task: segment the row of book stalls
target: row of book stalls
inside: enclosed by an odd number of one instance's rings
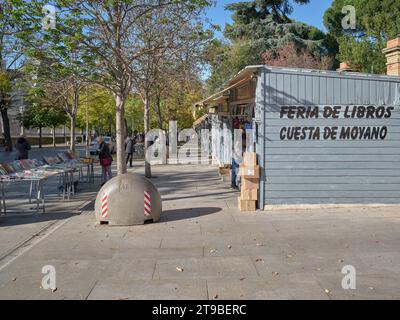
[[[93,158],[80,157],[80,155],[71,151],[64,151],[50,156],[45,156],[41,159],[31,159],[17,160],[10,162],[4,162],[0,163],[0,215],[5,215],[14,211],[7,206],[7,197],[10,193],[9,188],[13,187],[17,187],[20,193],[26,191],[28,202],[35,205],[33,208],[37,212],[45,212],[46,205],[45,184],[52,178],[57,179],[58,183],[56,183],[57,191],[57,195],[63,200],[68,200],[75,195],[77,183],[82,182],[93,186],[95,177],[94,165],[98,162]]]
[[[244,70],[231,80],[225,84],[223,89],[200,102],[196,103],[195,108],[202,111],[204,115],[195,121],[193,126],[200,138],[201,131],[206,129],[210,133],[211,141],[210,152],[213,164],[218,166],[219,174],[224,181],[229,181],[232,187],[243,188],[243,182],[247,180],[243,176],[245,164],[256,173],[249,178],[254,182],[250,192],[241,190],[241,199],[249,199],[247,200],[239,200],[239,207],[246,207],[253,210],[257,208],[259,177],[259,168],[256,163],[255,144],[257,138],[256,133],[256,125],[254,121],[255,109],[255,96],[257,80],[254,73],[258,70],[249,68]],[[236,173],[232,179],[232,169]],[[235,152],[237,157],[233,158]]]
[[[329,207],[335,206],[398,205],[400,188],[400,38],[388,41],[387,48],[383,50],[387,58],[388,75],[380,75],[352,72],[347,64],[342,64],[340,69],[333,71],[273,67],[263,65],[246,67],[224,85],[222,90],[197,103],[195,107],[206,114],[194,123],[195,130],[208,129],[211,133],[211,153],[214,164],[218,164],[220,174],[229,177],[231,172],[237,173],[238,179],[233,182],[234,173],[230,185],[237,183],[241,193],[238,202],[239,208],[246,211],[292,208]],[[235,129],[242,129],[242,151],[234,157],[234,150],[238,150]],[[234,162],[239,157],[239,163]]]

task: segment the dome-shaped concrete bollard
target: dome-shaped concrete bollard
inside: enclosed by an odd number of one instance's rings
[[[101,224],[107,224],[115,226],[121,226],[142,225],[148,221],[156,222],[160,220],[162,209],[162,204],[161,197],[157,189],[150,180],[136,174],[125,174],[115,177],[109,181],[102,187],[97,196],[95,206],[95,212],[97,221]]]

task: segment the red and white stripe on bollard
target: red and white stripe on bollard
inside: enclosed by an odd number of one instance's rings
[[[151,197],[149,192],[145,191],[144,192],[144,213],[146,216],[150,216],[152,211],[151,204]]]
[[[107,218],[109,214],[108,207],[108,197],[106,193],[104,191],[102,198],[102,205],[101,212],[102,218]]]

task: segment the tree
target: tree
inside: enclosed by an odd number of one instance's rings
[[[212,72],[210,77],[211,81],[208,85],[210,91],[214,91],[220,86],[229,78],[248,65],[255,65],[264,63],[262,55],[268,50],[277,50],[291,42],[299,49],[305,49],[318,59],[322,59],[324,55],[336,56],[335,43],[321,31],[314,27],[293,20],[288,17],[291,13],[293,9],[290,3],[308,4],[308,0],[293,1],[269,0],[256,0],[258,1],[240,2],[227,5],[226,9],[232,11],[233,25],[227,24],[224,31],[224,35],[228,42],[215,42],[210,49],[210,57],[216,56],[218,62],[211,62]],[[225,77],[219,77],[221,73]]]
[[[327,70],[332,67],[332,61],[328,56],[320,57],[315,57],[309,52],[304,48],[298,48],[292,43],[290,43],[276,50],[270,49],[263,53],[262,56],[264,60],[264,64],[271,66],[284,67],[304,68],[311,69],[318,69]]]
[[[53,2],[62,14],[57,15],[57,28],[49,30],[48,34],[53,35],[60,34],[66,42],[77,41],[95,66],[91,73],[90,80],[108,88],[115,98],[117,149],[117,168],[118,174],[126,173],[126,164],[124,160],[125,110],[125,105],[133,86],[133,79],[135,75],[134,62],[144,55],[154,51],[159,51],[163,48],[157,47],[148,48],[144,46],[142,41],[143,37],[140,26],[141,22],[146,16],[155,14],[156,11],[169,7],[175,7],[177,12],[183,13],[210,4],[207,0],[160,1],[148,0],[74,1],[54,0]],[[31,26],[36,26],[42,20],[42,8],[46,1],[25,2],[18,0],[11,0]],[[165,23],[160,19],[159,24]]]
[[[56,128],[66,124],[68,120],[68,118],[66,114],[62,109],[55,107],[50,107],[52,108],[47,108],[47,127],[48,127],[52,128],[53,142],[53,147],[56,147]]]
[[[0,111],[2,118],[6,150],[11,151],[13,147],[10,129],[10,123],[8,115],[8,110],[10,107],[13,100],[19,93],[16,87],[16,82],[20,76],[19,70],[23,63],[23,56],[19,41],[15,35],[18,33],[18,29],[15,23],[19,21],[13,15],[12,6],[5,0],[0,0]]]
[[[330,8],[325,12],[324,19],[324,24],[328,30],[329,34],[339,43],[339,50],[338,59],[344,62],[350,63],[354,70],[362,72],[382,74],[386,73],[386,61],[381,49],[386,47],[387,40],[395,38],[399,35],[400,25],[400,5],[399,1],[387,0],[334,0]],[[342,21],[345,17],[347,13],[342,13],[342,9],[347,5],[351,5],[355,7],[356,21],[355,29],[347,28],[343,28]]]
[[[115,102],[113,97],[109,94],[108,90],[98,85],[90,85],[80,97],[79,106],[77,116],[77,127],[84,129],[86,126],[86,105],[88,108],[89,128],[94,129],[97,135],[105,135],[112,134],[110,128],[115,124]]]
[[[43,147],[42,146],[42,128],[53,128],[53,146],[55,146],[55,129],[60,126],[66,123],[67,119],[65,112],[59,108],[44,104],[48,101],[45,98],[45,94],[43,90],[39,89],[33,89],[30,93],[27,99],[31,106],[18,115],[17,118],[22,126],[26,128],[35,128],[39,130],[39,148]]]
[[[139,35],[140,33],[139,41],[143,42],[143,47],[146,52],[134,61],[132,65],[135,71],[133,78],[135,88],[143,100],[144,108],[144,130],[146,134],[150,129],[150,120],[151,96],[153,97],[156,114],[158,115],[158,127],[162,130],[161,101],[161,96],[163,92],[163,87],[170,87],[166,84],[167,74],[170,82],[178,76],[186,73],[189,63],[192,67],[199,55],[205,43],[210,37],[210,32],[204,31],[201,19],[202,8],[192,7],[183,7],[179,5],[160,8],[151,14],[145,15],[138,25]],[[147,160],[145,163],[145,176],[151,178],[151,169],[150,164]],[[145,140],[146,148],[150,145],[150,141]]]

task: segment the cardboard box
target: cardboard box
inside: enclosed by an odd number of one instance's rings
[[[257,154],[254,152],[245,152],[243,157],[244,159],[243,164],[247,166],[256,166],[257,164]]]
[[[238,199],[238,206],[241,211],[256,211],[256,201],[251,201],[241,200],[239,197]]]
[[[222,176],[226,176],[231,174],[231,170],[230,168],[220,167],[219,170],[219,174]]]
[[[240,164],[239,175],[243,178],[260,178],[260,166],[247,166],[243,164]]]
[[[244,190],[258,190],[259,188],[259,184],[260,180],[256,178],[242,178],[241,181],[241,189]]]
[[[254,190],[241,190],[241,195],[240,199],[242,200],[249,201],[257,201],[258,199],[258,190],[256,189],[252,189]]]

